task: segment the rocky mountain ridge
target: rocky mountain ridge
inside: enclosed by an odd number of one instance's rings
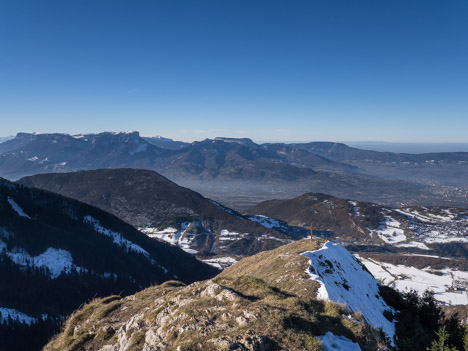
[[[115,296],[93,301],[74,313],[66,322],[62,331],[45,347],[45,351],[85,349],[104,351],[168,349],[167,350],[347,350],[352,351],[369,350],[425,350],[436,337],[434,330],[446,325],[452,335],[461,328],[457,322],[448,321],[428,295],[424,300],[412,295],[401,296],[391,289],[380,286],[372,276],[352,255],[339,245],[321,240],[305,239],[246,258],[235,264],[213,279],[186,285],[173,281],[149,288],[126,298]],[[463,336],[448,340],[450,344],[459,346]]]
[[[300,255],[303,251],[319,249],[321,244],[314,241],[305,240],[254,256],[233,266],[214,279],[185,286],[174,281],[145,290],[133,296],[123,299],[116,297],[95,301],[75,313],[67,322],[63,331],[46,346],[45,350],[60,350],[77,348],[100,350],[117,350],[132,349],[146,350],[155,349],[218,350],[320,350],[323,342],[343,340],[355,350],[368,349],[384,349],[386,341],[371,332],[372,328],[363,317],[332,302],[324,302],[315,298],[320,285],[307,274],[309,267],[308,259]],[[286,279],[283,283],[263,274],[269,269],[278,278]],[[282,261],[289,264],[282,267]],[[363,274],[370,276],[367,272],[361,270]],[[345,317],[352,314],[353,318]],[[241,265],[237,270],[236,265]]]

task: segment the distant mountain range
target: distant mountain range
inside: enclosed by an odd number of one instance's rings
[[[149,285],[175,279],[187,282],[208,278],[217,273],[216,269],[199,261],[175,246],[149,238],[118,218],[97,208],[47,191],[31,188],[0,179],[0,302],[0,350],[38,350],[58,328],[61,322],[76,308],[93,297],[114,294],[128,295]]]
[[[103,168],[136,168],[154,170],[184,186],[194,189],[222,203],[243,209],[268,198],[289,197],[312,191],[328,193],[337,196],[392,205],[404,203],[409,204],[427,204],[468,205],[468,153],[447,153],[414,155],[386,153],[356,149],[343,144],[322,142],[299,144],[257,144],[249,139],[224,138],[208,139],[187,144],[160,137],[142,139],[137,132],[119,133],[108,133],[77,135],[57,134],[34,134],[20,133],[13,139],[0,144],[0,175],[12,179],[39,173],[64,172]]]

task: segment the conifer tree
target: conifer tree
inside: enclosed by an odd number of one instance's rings
[[[449,338],[449,335],[444,325],[444,327],[440,328],[438,332],[436,334],[438,338],[438,340],[433,340],[431,347],[426,350],[430,351],[458,351],[456,348],[446,344]]]

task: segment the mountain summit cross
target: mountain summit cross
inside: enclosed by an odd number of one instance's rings
[[[318,228],[316,227],[314,227],[311,223],[310,228],[310,235],[312,240],[313,238],[313,230]]]

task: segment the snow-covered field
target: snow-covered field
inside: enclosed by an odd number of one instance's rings
[[[401,223],[388,215],[384,215],[385,217],[385,221],[381,223],[378,229],[372,232],[376,234],[384,241],[390,244],[394,244],[406,241],[406,237],[404,231],[401,227]]]
[[[392,340],[395,333],[395,325],[384,316],[384,311],[388,310],[392,310],[386,303],[380,295],[377,280],[365,270],[359,262],[352,254],[337,243],[328,242],[320,249],[315,251],[305,252],[302,255],[310,259],[310,266],[308,272],[313,280],[318,281],[321,285],[318,291],[317,297],[324,300],[330,300],[337,303],[344,304],[350,312],[361,313],[367,322],[375,328],[381,328]]]
[[[468,210],[457,208],[437,208],[415,207],[393,209],[387,208],[383,208],[381,214],[385,217],[377,229],[366,228],[372,238],[376,235],[386,243],[400,247],[410,247],[419,248],[425,250],[430,248],[425,244],[434,244],[459,242],[468,243]],[[348,201],[353,207],[354,213],[350,211],[349,216],[354,217],[362,216],[358,202],[354,201]]]
[[[468,272],[446,269],[435,271],[429,268],[423,269],[401,265],[395,265],[361,257],[357,257],[365,265],[374,276],[378,280],[384,285],[391,286],[402,292],[411,290],[415,290],[421,295],[427,290],[432,290],[435,294],[434,296],[436,300],[451,305],[463,305],[468,304],[468,291],[448,291],[468,284]]]
[[[439,210],[439,214],[433,213],[423,207],[418,210],[410,208],[392,210],[397,213],[407,218],[404,227],[401,222],[397,227],[404,230],[412,237],[411,242],[417,242],[421,245],[436,243],[468,242],[468,214],[459,209],[443,209]],[[421,213],[425,209],[426,213]],[[426,249],[422,246],[421,248]]]

